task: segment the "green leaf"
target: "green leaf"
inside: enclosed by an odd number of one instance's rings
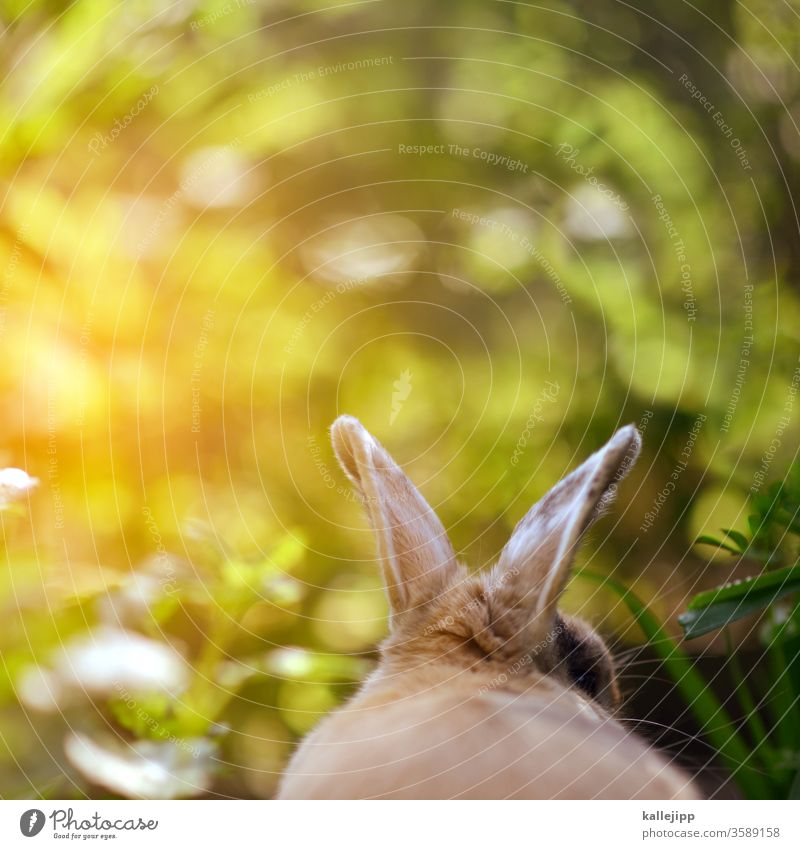
[[[731,546],[723,541],[715,538],[709,535],[702,535],[696,538],[696,544],[705,544],[714,546],[728,551],[734,554],[741,554],[740,550]]]
[[[723,528],[723,532],[738,545],[740,550],[743,552],[747,549],[750,543],[747,537],[742,533],[736,530]]]
[[[778,600],[800,590],[800,567],[795,566],[767,573],[723,586],[697,595],[689,602],[689,609],[678,617],[686,639],[692,639],[724,627],[731,623],[768,607]]]
[[[684,637],[689,640],[720,629],[744,617],[767,607],[774,599],[770,596],[765,599],[759,598],[746,601],[725,602],[713,605],[697,610],[689,610],[679,615],[678,620],[684,630]]]
[[[750,594],[783,587],[787,585],[793,587],[784,594],[800,589],[800,565],[767,572],[723,585],[714,589],[699,593],[690,601],[688,606],[690,610],[702,608],[719,602],[742,599]]]

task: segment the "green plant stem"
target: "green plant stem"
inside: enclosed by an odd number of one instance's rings
[[[755,744],[755,750],[766,770],[773,768],[778,756],[769,743],[768,732],[753,698],[746,680],[739,658],[734,649],[731,638],[729,629],[725,628],[724,633],[729,663],[736,687],[737,698],[744,712],[746,720]]]
[[[228,615],[215,611],[209,626],[209,631],[201,651],[194,664],[193,679],[181,702],[179,711],[181,727],[191,729],[193,734],[205,734],[211,724],[215,721],[230,698],[230,694],[221,690],[215,681],[219,665],[227,655],[227,650],[239,627],[239,622],[246,609],[245,606]]]
[[[800,770],[797,770],[794,776],[793,781],[788,794],[788,799],[795,800],[800,799]]]
[[[793,696],[789,667],[783,645],[784,634],[789,630],[790,619],[774,626],[767,649],[768,659],[774,697],[769,700],[770,712],[773,718],[776,734],[781,747],[793,751],[797,745],[798,708],[797,701]]]
[[[643,602],[626,586],[612,578],[583,569],[579,574],[615,591],[626,605],[653,649],[657,653],[700,725],[703,732],[715,748],[747,798],[771,798],[770,782],[752,763],[753,752],[741,735],[722,704],[688,657],[662,627],[657,618]]]

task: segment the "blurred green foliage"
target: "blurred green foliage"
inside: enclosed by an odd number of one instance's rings
[[[184,739],[191,763],[181,786],[160,786],[160,794],[270,795],[293,740],[348,694],[370,667],[386,611],[366,526],[328,447],[326,428],[339,411],[356,415],[385,442],[439,512],[464,558],[477,567],[491,561],[528,505],[625,421],[643,428],[646,454],[620,493],[620,507],[586,557],[594,569],[617,570],[668,619],[699,586],[699,531],[744,526],[748,491],[771,469],[784,469],[796,451],[800,256],[795,198],[800,154],[797,3],[543,2],[219,2],[5,1],[0,8],[0,287],[2,466],[20,466],[42,480],[26,515],[0,514],[5,541],[0,580],[0,796],[122,793],[100,773],[93,784],[75,744],[65,758],[65,734],[152,744]],[[101,628],[133,631],[185,658],[189,671],[180,693],[108,691],[108,682],[69,705],[45,709],[33,670],[75,658],[75,641]],[[566,602],[609,629],[626,627],[623,610],[575,585]],[[111,773],[130,751],[105,753]]]

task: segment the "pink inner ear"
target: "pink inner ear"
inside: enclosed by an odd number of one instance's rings
[[[558,484],[533,506],[517,525],[497,564],[493,581],[499,588],[493,594],[497,602],[509,609],[525,606],[530,610],[530,624],[539,619],[546,629],[555,613],[556,602],[566,583],[580,536],[602,508],[608,505],[614,494],[613,484],[622,479],[638,456],[641,439],[632,425],[618,431],[608,443]]]
[[[414,485],[376,439],[354,417],[342,416],[332,425],[332,439],[335,452],[345,471],[358,487],[365,499],[365,504],[377,541],[378,549],[393,615],[435,599],[447,586],[451,570],[456,568],[455,555],[442,523]]]
[[[584,484],[576,489],[570,500],[550,517],[547,523],[548,538],[554,537],[558,540],[557,547],[536,603],[535,611],[537,615],[541,614],[550,604],[554,604],[566,584],[568,574],[579,538],[590,522],[598,502],[593,492],[593,481],[591,476],[587,475]]]

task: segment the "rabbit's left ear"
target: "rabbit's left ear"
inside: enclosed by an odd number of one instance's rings
[[[642,439],[632,424],[620,429],[607,444],[546,494],[518,523],[491,576],[489,589],[496,617],[494,626],[505,640],[521,641],[527,648],[546,638],[556,619],[556,603],[567,581],[579,539],[589,525],[613,499],[617,483],[624,477],[637,459]]]
[[[341,465],[362,496],[376,537],[379,557],[389,598],[392,618],[438,597],[459,573],[454,552],[442,523],[417,489],[377,440],[352,416],[341,416],[332,424],[331,435],[334,450]]]

